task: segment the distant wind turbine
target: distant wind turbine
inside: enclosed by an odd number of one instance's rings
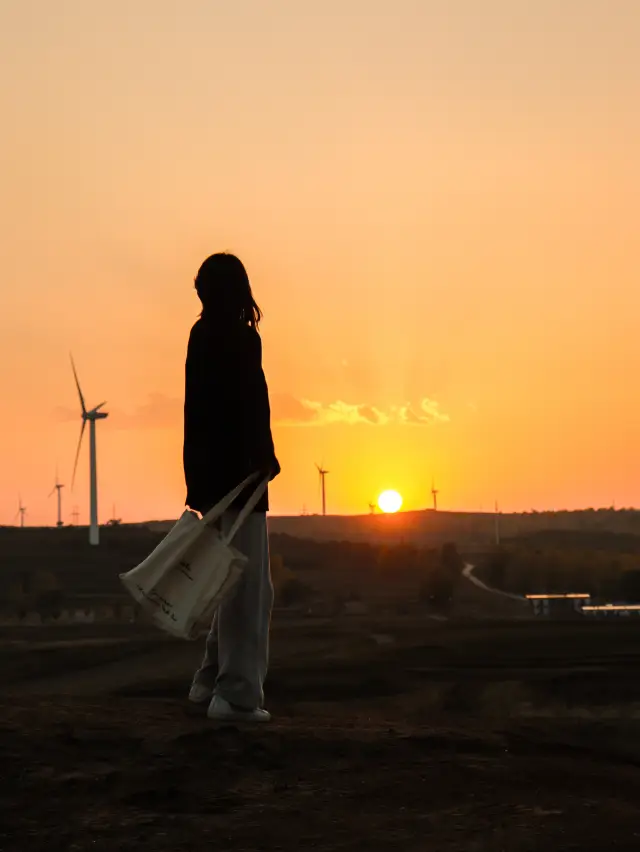
[[[82,425],[74,464],[72,484],[73,489],[82,440],[86,423],[89,422],[90,452],[90,515],[89,544],[94,545],[99,545],[98,508],[97,475],[96,440],[96,421],[107,417],[108,413],[99,410],[107,403],[103,402],[93,408],[87,410],[79,382],[74,362],[71,355],[71,363],[81,405]]]
[[[49,495],[49,499],[57,489],[57,521],[56,526],[59,528],[63,526],[62,515],[62,509],[61,490],[65,486],[58,481],[58,474],[56,470],[56,477],[55,484],[52,490]]]
[[[375,514],[376,510],[376,503],[374,502],[369,502],[368,505],[370,512],[370,514]]]
[[[437,502],[437,496],[439,492],[435,487],[434,481],[432,479],[432,485],[431,492],[433,500],[433,507],[434,511],[437,511],[438,507]]]
[[[321,490],[322,496],[322,516],[326,515],[326,489],[325,478],[329,471],[324,469],[323,465],[318,465],[316,462],[316,467],[318,471],[320,479]]]
[[[26,507],[22,505],[21,497],[19,494],[19,507],[15,517],[15,519],[20,518],[20,527],[23,528],[24,524],[26,511]]]

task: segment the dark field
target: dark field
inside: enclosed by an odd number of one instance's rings
[[[6,690],[0,714],[1,793],[0,848],[3,852],[30,850],[435,850],[580,850],[637,849],[640,841],[640,623],[458,623],[353,616],[324,622],[278,618],[274,626],[269,701],[275,723],[261,730],[213,726],[184,698],[201,645],[169,641],[146,629],[83,627],[0,631],[0,658]]]

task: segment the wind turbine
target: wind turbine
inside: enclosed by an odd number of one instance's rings
[[[370,511],[370,514],[375,514],[376,512],[376,504],[375,502],[371,502],[367,504]]]
[[[107,525],[112,527],[115,526],[119,526],[122,522],[120,518],[117,518],[116,513],[116,507],[114,502],[113,506],[112,515],[111,519],[107,523]]]
[[[433,511],[437,511],[438,506],[437,505],[437,496],[439,492],[435,487],[434,481],[432,479],[432,485],[431,492],[433,500]]]
[[[19,494],[19,507],[15,517],[16,520],[20,516],[20,527],[23,528],[24,526],[24,521],[26,512],[26,508],[22,504],[21,497]]]
[[[322,495],[322,516],[326,515],[326,491],[325,478],[329,471],[323,468],[323,466],[316,463],[316,467],[318,471],[320,478],[321,489]]]
[[[58,474],[56,470],[56,481],[54,486],[52,490],[49,495],[49,499],[57,489],[57,520],[56,527],[63,527],[62,514],[62,510],[61,491],[64,485],[58,482]]]
[[[89,544],[94,545],[99,545],[99,537],[97,495],[97,469],[96,446],[96,421],[107,417],[108,413],[99,410],[107,403],[103,402],[93,408],[87,410],[79,382],[74,362],[71,355],[71,363],[81,405],[82,425],[74,465],[72,483],[73,488],[76,472],[85,426],[89,421],[90,453],[90,515]]]

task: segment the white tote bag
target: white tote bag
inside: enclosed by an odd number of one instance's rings
[[[231,545],[234,537],[261,497],[268,483],[268,478],[261,481],[241,511],[228,533],[224,535],[212,525],[242,492],[259,474],[255,473],[248,477],[221,500],[201,518],[194,512],[186,510],[164,539],[138,566],[119,576],[126,589],[150,616],[155,625],[174,636],[186,639],[195,639],[203,628],[208,627],[218,606],[238,583],[248,559]]]

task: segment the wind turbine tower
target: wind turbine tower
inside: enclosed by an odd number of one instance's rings
[[[435,485],[433,481],[432,480],[432,485],[431,492],[433,500],[433,511],[437,511],[438,507],[437,502],[437,496],[439,492],[435,487]]]
[[[21,496],[19,496],[19,507],[15,517],[15,519],[20,518],[20,527],[23,528],[24,526],[26,510],[26,507],[22,505]]]
[[[82,424],[73,471],[72,488],[75,481],[76,472],[85,426],[89,422],[90,454],[90,513],[89,544],[94,545],[99,545],[98,508],[97,471],[96,440],[96,422],[107,417],[108,413],[99,410],[107,403],[103,402],[93,408],[87,410],[72,356],[71,363],[81,405]]]
[[[49,496],[50,498],[57,490],[57,521],[56,526],[59,528],[63,526],[62,515],[62,503],[61,492],[64,485],[59,482],[57,472],[56,475],[56,482]]]
[[[326,490],[325,477],[330,472],[321,465],[316,464],[317,469],[319,474],[320,480],[322,499],[322,516],[326,515]]]

